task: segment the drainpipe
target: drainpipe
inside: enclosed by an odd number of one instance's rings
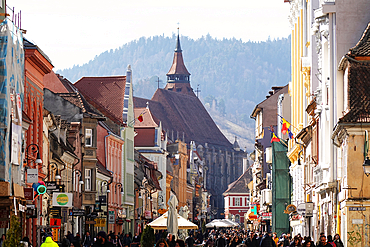
[[[280,94],[278,98],[277,105],[277,114],[278,112],[277,119],[277,125],[278,129],[277,133],[279,138],[281,139],[282,137],[281,128],[282,130],[282,120],[281,118],[283,114],[282,113],[282,102],[284,98],[284,94]]]

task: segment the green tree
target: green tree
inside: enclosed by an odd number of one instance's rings
[[[141,239],[140,246],[143,247],[153,247],[155,243],[155,238],[154,229],[148,225],[147,225],[143,232],[142,237],[141,235]]]
[[[4,246],[9,247],[18,247],[21,239],[21,234],[22,230],[20,224],[19,218],[17,216],[13,215],[11,215],[10,223],[10,227],[6,234],[6,239],[4,245]]]

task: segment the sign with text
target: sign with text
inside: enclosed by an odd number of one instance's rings
[[[26,200],[32,200],[33,202],[34,198],[34,189],[32,188],[24,188],[24,196]]]
[[[73,194],[71,193],[58,193],[54,192],[52,198],[52,206],[55,207],[72,207],[73,198]]]
[[[75,216],[84,216],[85,214],[85,210],[83,209],[73,208],[72,211],[72,215]]]
[[[50,226],[53,228],[60,228],[61,226],[61,219],[59,218],[50,218]]]
[[[30,183],[37,183],[38,181],[38,169],[27,169],[27,182]]]
[[[50,208],[50,213],[53,219],[54,218],[61,218],[61,208],[59,207],[54,207]]]
[[[349,207],[349,211],[366,211],[366,207]]]

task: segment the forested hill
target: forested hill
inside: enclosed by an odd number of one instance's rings
[[[249,117],[256,104],[264,100],[272,86],[279,86],[286,85],[290,78],[290,37],[276,40],[268,40],[264,42],[244,42],[234,39],[226,39],[218,40],[208,35],[196,40],[181,35],[180,40],[185,64],[191,75],[190,80],[194,91],[199,88],[199,96],[213,116],[217,114],[221,118],[245,128],[249,131],[253,128],[253,122]],[[128,43],[117,49],[104,52],[82,66],[77,66],[57,72],[74,82],[84,76],[94,76],[125,75],[128,63],[132,66],[134,86],[134,96],[151,98],[158,85],[158,76],[160,81],[159,86],[164,88],[166,81],[166,74],[171,67],[176,41],[176,34],[171,37],[158,36],[147,38],[142,38]],[[244,137],[253,140],[253,132]],[[222,130],[223,122],[215,121]],[[237,135],[232,132],[230,136]]]

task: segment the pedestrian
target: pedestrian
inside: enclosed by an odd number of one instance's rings
[[[277,234],[275,231],[273,234],[273,241],[274,239],[276,246],[278,244],[279,238],[278,239]]]
[[[344,245],[340,238],[340,235],[339,234],[335,234],[334,239],[334,243],[335,243],[337,247],[344,247]]]
[[[326,236],[325,235],[321,235],[320,237],[320,241],[318,245],[315,246],[318,247],[327,247],[331,246],[329,243],[329,246],[326,240]]]
[[[229,245],[231,247],[235,247],[241,243],[240,239],[239,239],[238,235],[235,235],[232,239]]]
[[[107,236],[105,232],[104,231],[100,231],[98,234],[97,239],[93,246],[94,247],[113,247],[113,244],[112,243],[107,241]]]
[[[158,240],[155,246],[158,247],[169,247],[166,240],[163,238],[162,238]]]
[[[67,237],[70,243],[73,242],[74,242],[74,238],[73,234],[69,231],[67,233]]]
[[[66,234],[62,240],[62,245],[61,243],[62,247],[70,247],[71,243],[67,237],[67,236]]]
[[[140,243],[140,238],[139,233],[136,232],[132,240],[133,243]]]
[[[336,244],[335,244],[331,235],[328,235],[327,238],[327,242],[333,246],[334,247],[336,247]]]
[[[0,247],[4,247],[4,243],[6,238],[6,235],[4,234],[2,234],[0,241]]]
[[[49,236],[47,238],[46,236],[45,242],[43,244],[42,243],[40,247],[59,247],[57,243],[56,244],[50,236]]]
[[[130,238],[128,233],[127,232],[123,240],[123,241],[122,245],[123,243],[123,247],[128,246],[130,246],[131,242],[131,238]]]
[[[179,239],[175,241],[175,247],[185,247],[185,242],[183,240]]]
[[[293,241],[290,245],[290,247],[300,247],[302,246],[300,237],[298,235],[294,237],[293,240]]]
[[[87,231],[85,234],[85,236],[83,242],[83,247],[91,247],[93,241],[92,241],[90,233]]]
[[[190,235],[185,239],[185,243],[187,247],[193,247],[195,242],[194,237],[193,239],[193,235],[191,232]]]
[[[223,235],[222,232],[217,239],[215,243],[215,246],[218,247],[225,247],[226,245],[226,240]]]
[[[276,247],[276,245],[271,236],[266,232],[264,233],[266,234],[264,234],[260,243],[260,247]]]
[[[113,246],[116,247],[122,247],[122,244],[118,236],[119,235],[115,235],[114,239],[113,240]]]

